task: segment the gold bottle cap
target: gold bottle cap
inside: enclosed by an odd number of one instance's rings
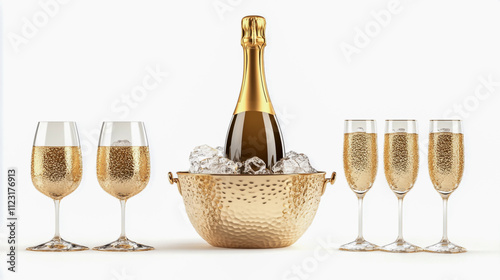
[[[265,45],[265,32],[266,22],[264,17],[258,16],[247,16],[242,19],[242,37],[241,42],[242,46],[249,46],[253,45],[257,46],[261,46]]]

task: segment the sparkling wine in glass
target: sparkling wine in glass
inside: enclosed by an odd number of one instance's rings
[[[452,192],[458,187],[463,175],[464,165],[464,149],[462,128],[460,120],[430,120],[430,126],[428,164],[431,180],[435,188],[441,196],[443,200],[443,235],[441,241],[435,244],[425,248],[425,251],[439,253],[459,253],[466,252],[466,249],[450,242],[447,235],[447,205],[448,199]]]
[[[418,252],[423,250],[421,248],[408,242],[403,239],[402,221],[403,221],[403,198],[413,187],[417,177],[419,165],[419,156],[417,126],[415,120],[387,120],[386,125],[384,143],[384,169],[386,178],[391,189],[398,198],[398,236],[395,242],[389,244],[379,248],[379,250],[390,252]]]
[[[362,218],[363,212],[363,199],[365,195],[372,186],[376,176],[377,170],[377,143],[376,124],[374,120],[345,120],[344,148],[343,152],[344,164],[344,169],[347,181],[352,191],[357,195],[358,201],[358,235],[355,241],[342,245],[339,250],[354,251],[372,251],[377,249],[377,245],[369,242],[364,239],[362,230],[363,228]]]
[[[55,234],[52,240],[36,246],[27,248],[27,250],[34,251],[77,251],[88,250],[87,247],[75,244],[62,239],[59,232],[59,208],[61,199],[73,192],[79,186],[82,176],[82,160],[79,139],[76,124],[73,122],[39,122],[37,128],[32,151],[31,168],[31,177],[35,188],[45,195],[53,199],[55,206]]]
[[[105,245],[93,248],[94,250],[107,251],[145,251],[155,249],[147,245],[140,244],[128,239],[125,234],[125,205],[127,200],[140,192],[145,188],[149,181],[150,175],[150,159],[148,143],[145,128],[143,122],[104,122],[102,126],[99,142],[97,161],[97,177],[100,185],[106,192],[120,200],[121,206],[121,235],[117,240]]]

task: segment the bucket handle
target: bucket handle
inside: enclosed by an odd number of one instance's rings
[[[326,178],[323,184],[323,186],[322,190],[321,195],[323,195],[326,189],[326,185],[329,183],[333,185],[336,179],[336,172],[332,172],[332,174],[330,178]]]
[[[168,177],[170,184],[172,184],[173,186],[174,183],[177,184],[178,190],[181,195],[182,195],[182,192],[180,186],[179,180],[178,178],[174,178],[173,174],[171,173],[173,172],[168,172]]]

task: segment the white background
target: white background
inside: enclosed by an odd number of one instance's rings
[[[91,1],[7,0],[2,3],[3,16],[2,187],[7,166],[17,167],[19,174],[18,204],[19,230],[18,272],[12,274],[5,269],[6,230],[4,217],[1,228],[1,278],[16,279],[288,279],[364,279],[371,277],[390,279],[499,279],[498,264],[500,260],[500,190],[498,180],[500,149],[499,107],[500,103],[500,0],[471,1],[380,0],[348,1],[270,1],[231,0],[185,1]],[[190,149],[199,144],[223,145],[227,129],[238,95],[242,76],[241,17],[251,14],[261,15],[267,18],[265,65],[269,91],[280,121],[287,149],[308,154],[314,166],[321,170],[338,172],[337,183],[327,189],[312,225],[299,241],[289,248],[268,250],[237,250],[214,248],[204,242],[189,223],[177,188],[168,183],[167,172],[187,170]],[[470,252],[458,255],[367,253],[338,252],[337,247],[356,238],[357,200],[346,184],[342,163],[343,120],[347,118],[372,118],[378,121],[379,163],[382,167],[383,121],[389,118],[415,118],[419,123],[421,157],[418,181],[405,200],[404,233],[408,241],[424,246],[437,242],[441,235],[441,199],[432,187],[427,170],[426,154],[429,118],[463,118],[466,143],[466,168],[460,188],[451,196],[449,208],[449,236],[452,241],[468,248]],[[32,186],[30,178],[31,146],[37,122],[43,120],[77,120],[84,154],[84,176],[80,187],[61,202],[61,231],[65,239],[91,247],[113,241],[119,234],[119,202],[99,188],[95,173],[97,133],[103,120],[140,120],[146,123],[152,159],[152,176],[148,187],[127,204],[127,232],[131,239],[156,247],[156,251],[126,254],[97,252],[51,253],[26,252],[24,248],[49,240],[53,233],[53,203]],[[392,242],[397,234],[397,201],[385,182],[383,168],[379,168],[377,180],[365,199],[365,238],[380,245]],[[163,72],[149,89],[140,88],[149,71]],[[332,243],[326,258],[315,258],[315,249],[325,253],[318,240]],[[374,20],[381,13],[390,15],[382,25]],[[341,47],[348,45],[356,52],[346,56]],[[368,41],[357,38],[368,29]],[[5,211],[5,192],[3,188],[1,207]],[[491,80],[489,88],[480,80]],[[42,3],[56,3],[48,8]]]

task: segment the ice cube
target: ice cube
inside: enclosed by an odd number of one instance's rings
[[[225,157],[226,157],[224,148],[220,146],[218,146],[217,145],[216,150],[218,150],[218,156]]]
[[[196,163],[198,163],[205,159],[214,157],[219,155],[220,151],[211,147],[207,145],[202,145],[194,148],[190,155],[189,159],[191,164]]]
[[[244,168],[243,171],[244,174],[271,174],[270,170],[265,167],[267,167],[265,162],[261,159],[257,157],[253,157],[251,158],[246,160],[243,165]]]
[[[288,152],[284,158],[279,161],[272,167],[272,171],[267,168],[266,164],[262,159],[255,157],[249,159],[242,163],[233,161],[227,158],[226,158],[223,147],[219,147],[213,148],[207,145],[202,145],[194,148],[190,155],[190,165],[189,172],[192,173],[217,174],[270,174],[274,173],[279,174],[312,173],[318,172],[310,165],[308,157],[301,153],[297,153],[293,151]]]
[[[197,173],[220,174],[238,174],[240,166],[235,162],[223,157],[215,156],[217,157],[209,158],[205,159],[200,162],[199,168]]]
[[[286,174],[307,173],[313,173],[317,172],[311,165],[308,158],[305,154],[299,153],[293,152],[295,151],[291,151],[286,154],[286,156],[276,163],[272,168],[272,172],[276,174]]]
[[[238,174],[242,164],[230,160],[225,157],[222,147],[213,148],[207,145],[202,145],[194,148],[190,155],[190,166],[189,173],[199,173],[222,174]]]
[[[128,140],[116,140],[118,141],[114,141],[111,145],[112,146],[131,146],[131,142]]]
[[[235,162],[229,159],[224,157],[220,157],[217,165],[213,166],[212,172],[216,174],[239,174],[240,172],[241,163],[237,162]]]
[[[200,164],[197,162],[192,162],[190,166],[189,172],[192,173],[201,173],[199,172],[200,168]]]

